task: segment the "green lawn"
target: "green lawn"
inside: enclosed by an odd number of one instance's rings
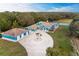
[[[72,39],[68,36],[69,30],[68,32],[68,27],[59,27],[55,33],[53,33],[49,32],[49,34],[53,37],[54,41],[54,47],[52,48],[48,48],[47,51],[47,55],[50,56],[68,56],[73,54],[73,48],[72,48],[70,40]]]
[[[27,55],[26,50],[17,42],[12,42],[0,39],[0,56],[23,56]]]
[[[58,22],[63,23],[69,23],[69,24],[74,20],[72,19],[62,19],[58,20]]]

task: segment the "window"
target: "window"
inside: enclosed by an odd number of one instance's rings
[[[26,35],[26,32],[23,34]]]
[[[21,34],[20,37],[21,39]]]

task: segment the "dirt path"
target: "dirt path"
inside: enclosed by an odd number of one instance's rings
[[[74,48],[76,53],[77,53],[78,56],[79,54],[79,39],[77,38],[72,38],[72,44]]]
[[[18,42],[23,46],[25,46],[23,47],[27,50],[28,56],[45,56],[46,54],[46,49],[49,47],[53,47],[53,41],[52,37],[45,32],[43,31],[38,30],[37,32],[36,30],[36,32],[32,34],[27,37],[26,37]],[[39,32],[39,36],[38,34]]]

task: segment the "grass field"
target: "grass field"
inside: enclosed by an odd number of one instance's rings
[[[0,56],[23,56],[27,55],[26,50],[17,42],[12,42],[0,39]]]
[[[58,21],[58,22],[63,23],[70,23],[74,20],[72,19],[61,19],[59,20]]]
[[[47,51],[47,55],[52,56],[68,56],[73,54],[73,46],[72,48],[71,44],[70,40],[72,39],[68,36],[69,31],[68,33],[68,27],[59,27],[55,33],[53,33],[49,32],[49,34],[53,37],[54,41],[54,47],[52,48],[48,48]]]

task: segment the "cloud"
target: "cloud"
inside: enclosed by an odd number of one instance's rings
[[[62,5],[60,4],[56,5],[58,4],[53,4],[49,5],[48,3],[46,4],[42,3],[42,4],[37,3],[39,4],[33,3],[34,4],[30,3],[8,3],[6,4],[5,2],[4,4],[0,4],[0,12],[5,11],[13,11],[26,12],[79,12],[79,7],[78,9],[79,5],[79,4],[71,4],[67,5],[67,4],[62,6]],[[58,6],[59,6],[59,7],[58,8]]]
[[[57,6],[55,7],[51,6],[53,7],[47,10],[49,12],[79,12],[79,7],[78,9],[79,5],[79,4],[73,4],[69,6],[67,6],[57,7]]]
[[[69,6],[65,7],[66,6],[62,7],[57,7],[59,8],[55,7],[52,7],[52,8],[47,11],[49,12],[70,12],[74,9],[73,8]]]
[[[5,11],[15,11],[26,12],[26,11],[29,12],[35,11],[33,12],[39,11],[33,8],[35,7],[32,7],[32,4],[0,4],[0,12]]]

